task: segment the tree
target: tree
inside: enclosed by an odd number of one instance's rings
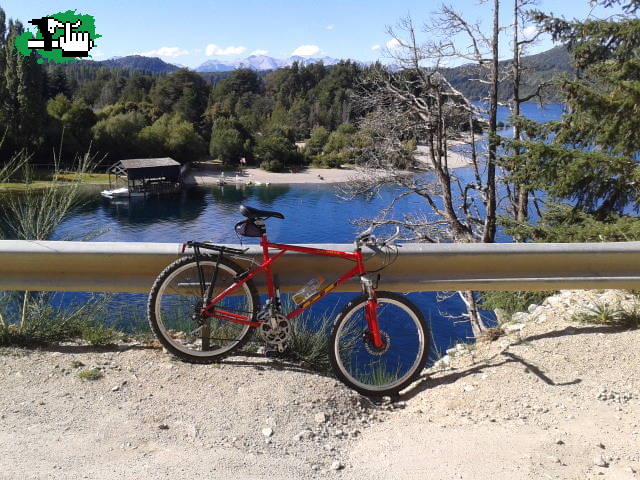
[[[61,152],[64,158],[68,161],[72,160],[76,155],[82,155],[88,151],[92,138],[91,129],[96,122],[96,117],[91,108],[82,102],[72,102],[63,95],[59,94],[47,103],[47,112],[54,122],[50,129],[50,144],[61,146]]]
[[[157,106],[165,113],[178,113],[186,120],[194,125],[199,133],[204,133],[203,115],[205,111],[209,94],[209,86],[199,74],[185,69],[181,69],[173,73],[159,79],[152,88],[149,95],[153,104]]]
[[[640,66],[636,55],[640,47],[640,21],[634,14],[640,3],[636,1],[599,1],[601,5],[621,4],[628,14],[602,20],[570,21],[536,12],[532,15],[542,29],[552,34],[554,40],[566,43],[573,57],[578,73],[577,78],[565,78],[559,85],[566,97],[567,112],[561,121],[544,126],[525,126],[534,132],[535,139],[522,143],[527,152],[521,156],[520,168],[513,173],[523,180],[528,178],[531,188],[544,190],[551,200],[572,203],[572,209],[555,209],[553,222],[541,222],[547,225],[558,225],[558,212],[575,215],[577,210],[603,223],[602,229],[629,212],[629,207],[640,208],[640,199],[637,185],[640,178],[640,167],[637,162],[640,152],[640,140],[637,134],[640,124],[640,119],[636,113],[640,102]]]
[[[60,65],[49,72],[47,79],[47,97],[52,98],[59,94],[69,97],[71,92],[70,91],[70,86],[67,80],[65,72]]]
[[[281,171],[303,163],[304,157],[297,149],[296,145],[285,137],[271,136],[260,137],[257,141],[254,151],[255,157],[260,163],[260,168],[270,171]]]
[[[312,129],[310,138],[306,143],[305,147],[307,155],[317,155],[322,153],[325,145],[329,137],[329,132],[323,126],[317,125]]]
[[[142,113],[135,111],[124,113],[118,113],[98,121],[92,128],[95,148],[99,153],[108,153],[108,157],[109,161],[113,162],[120,159],[129,158],[133,158],[144,154],[138,138],[138,134],[142,129],[148,125],[147,120]]]
[[[218,128],[214,128],[210,143],[209,152],[213,157],[220,159],[225,166],[233,166],[238,164],[239,159],[245,155],[244,144],[245,142],[241,133],[236,129],[232,127],[222,127]]]
[[[8,26],[5,26],[5,14],[0,8],[0,32],[1,36],[0,43],[0,91],[2,102],[0,106],[0,124],[3,130],[1,134],[6,137],[2,147],[10,152],[25,148],[31,151],[37,150],[42,147],[44,140],[45,104],[46,83],[43,68],[37,62],[35,55],[26,57],[18,54],[15,47],[15,38],[24,32],[23,25],[18,21],[9,20]]]
[[[150,156],[169,156],[181,163],[191,162],[199,159],[206,151],[206,145],[202,139],[195,130],[194,126],[177,113],[172,114],[166,114],[162,116],[151,125],[142,129],[138,135],[138,138],[145,153]]]
[[[372,138],[371,147],[364,150],[364,158],[371,172],[347,185],[346,195],[373,195],[388,185],[401,186],[391,205],[372,223],[401,225],[409,232],[410,238],[433,242],[443,241],[464,242],[493,242],[495,238],[497,212],[496,189],[496,170],[499,139],[497,135],[498,69],[499,1],[492,0],[493,21],[490,34],[485,34],[480,26],[466,21],[461,14],[449,7],[444,6],[427,28],[432,40],[422,45],[418,43],[416,30],[411,17],[400,21],[400,32],[388,29],[397,47],[386,51],[399,67],[399,71],[391,71],[378,64],[373,67],[360,92],[360,109],[369,112],[361,126],[368,130]],[[476,63],[480,69],[480,80],[489,84],[489,93],[486,122],[482,122],[479,109],[449,83],[442,71],[445,61],[453,57]],[[427,177],[410,175],[397,171],[397,163],[407,142],[414,138],[427,146],[431,175]],[[450,143],[453,139],[464,143],[471,162],[474,180],[464,185],[449,166]],[[407,195],[416,195],[424,199],[427,207],[424,214],[417,216],[390,217],[395,201]],[[486,327],[479,313],[477,295],[472,291],[459,292],[467,307],[467,315],[476,336]],[[477,148],[475,135],[481,124],[486,136],[487,147],[484,153]],[[469,49],[459,49],[461,45],[470,44]]]

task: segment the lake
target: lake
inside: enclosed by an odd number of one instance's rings
[[[341,200],[332,185],[272,185],[267,186],[218,186],[189,188],[177,196],[146,199],[133,199],[129,202],[113,203],[98,196],[96,189],[89,189],[87,203],[72,214],[55,232],[54,239],[76,238],[88,232],[104,229],[94,240],[99,241],[176,242],[194,240],[235,243],[241,242],[232,228],[242,218],[237,209],[243,203],[262,209],[279,211],[285,215],[285,220],[268,220],[269,236],[273,241],[287,243],[351,243],[359,230],[351,221],[371,216],[387,205],[394,192],[391,187],[372,199]],[[459,341],[470,340],[471,332],[466,323],[452,322],[452,317],[459,316],[465,307],[455,294],[439,302],[437,293],[411,293],[407,297],[416,303],[430,322],[437,351],[442,352]],[[116,302],[123,307],[125,312],[110,319],[126,327],[130,318],[141,320],[144,316],[146,295],[121,294],[116,297]],[[314,305],[312,312],[318,317],[327,314],[336,315],[354,294],[333,294]],[[562,105],[549,105],[541,109],[537,104],[524,104],[523,114],[538,121],[558,119],[562,112]],[[406,196],[396,206],[396,214],[424,212],[427,208],[423,199],[415,196]],[[507,108],[500,108],[499,119],[505,123],[508,119]],[[457,173],[463,180],[470,173],[461,169]],[[80,297],[66,294],[65,301]],[[243,239],[244,244],[254,242],[256,239]],[[380,287],[384,290],[384,271]],[[502,130],[503,135],[508,134],[509,128]]]

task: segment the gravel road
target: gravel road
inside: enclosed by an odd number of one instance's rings
[[[450,363],[430,370],[393,405],[374,405],[335,381],[289,364],[257,356],[234,356],[221,365],[205,366],[181,363],[159,349],[133,343],[102,351],[79,345],[66,345],[47,350],[2,349],[0,358],[0,479],[97,479],[162,478],[311,479],[315,478],[374,479],[525,479],[558,478],[639,479],[640,460],[640,331],[571,323],[559,313],[568,307],[561,302],[551,303],[542,320],[534,316],[498,341],[452,352]],[[96,369],[102,376],[95,380],[81,380],[79,372]]]

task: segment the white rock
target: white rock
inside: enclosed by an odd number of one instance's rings
[[[596,457],[595,457],[593,461],[596,466],[605,468],[609,466],[609,465],[604,456],[600,455]]]
[[[438,360],[434,363],[433,367],[438,368],[445,368],[449,366],[450,366],[451,361],[451,357],[449,355],[445,355]]]
[[[345,467],[340,462],[336,460],[331,465],[331,470],[338,471]]]
[[[267,427],[262,429],[262,435],[266,437],[271,437],[273,434],[273,429],[269,427]]]
[[[519,323],[523,323],[529,320],[529,314],[528,314],[524,312],[515,312],[511,317],[511,321],[514,322]]]
[[[315,414],[314,417],[315,422],[319,424],[324,423],[327,421],[327,415],[323,412],[319,412]]]
[[[516,324],[508,324],[503,326],[503,330],[508,333],[522,330],[524,328],[524,324],[520,323]]]

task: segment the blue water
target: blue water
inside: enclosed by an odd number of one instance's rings
[[[388,189],[372,200],[359,199],[347,201],[338,198],[334,185],[276,185],[243,187],[229,186],[194,187],[182,192],[181,196],[133,200],[128,203],[112,203],[97,197],[95,191],[90,193],[90,201],[61,225],[54,234],[54,239],[70,239],[97,229],[109,229],[92,240],[104,241],[181,242],[192,239],[229,243],[240,243],[232,227],[242,219],[237,207],[244,203],[259,208],[279,211],[285,215],[286,220],[268,219],[268,232],[270,240],[285,243],[351,243],[360,228],[352,224],[352,220],[370,215],[387,205],[395,190]],[[407,297],[417,304],[431,324],[436,346],[441,352],[456,342],[471,337],[471,330],[464,324],[455,323],[441,315],[461,315],[464,305],[455,297],[438,302],[436,293],[412,293]],[[343,306],[357,294],[337,293],[328,296],[312,307],[312,314],[319,318],[324,314],[337,315]],[[117,296],[118,304],[137,310],[136,318],[143,316],[146,297],[142,295],[123,294]],[[418,213],[426,208],[423,199],[406,197],[397,205],[397,212]],[[245,244],[257,243],[257,239],[242,238]],[[78,298],[73,295],[65,294],[66,301]],[[118,315],[119,327],[125,326]],[[384,271],[380,287],[384,289]],[[287,278],[280,278],[284,284]]]
[[[55,232],[54,239],[73,239],[93,231],[104,229],[93,241],[182,242],[192,240],[239,243],[232,226],[242,218],[238,212],[239,205],[245,203],[258,208],[279,211],[285,215],[286,220],[268,220],[268,231],[271,241],[286,243],[350,243],[360,229],[351,222],[359,218],[375,216],[381,208],[386,207],[396,191],[390,187],[371,200],[360,198],[349,201],[340,199],[334,186],[322,185],[272,185],[243,187],[229,186],[193,187],[178,196],[147,199],[134,199],[129,202],[113,203],[100,198],[95,190],[87,193],[89,201],[62,224]],[[460,341],[470,339],[471,333],[468,323],[451,320],[463,312],[464,306],[455,294],[439,300],[442,294],[432,293],[411,293],[407,297],[415,303],[430,322],[436,349],[441,352]],[[336,315],[354,294],[332,294],[316,304],[311,311],[318,317],[325,313]],[[552,105],[542,108],[534,104],[524,104],[523,114],[535,120],[544,121],[560,118],[563,105]],[[407,196],[398,201],[395,208],[395,215],[425,212],[429,210],[424,200],[417,196]],[[118,302],[137,312],[133,317],[144,318],[145,295],[117,295]],[[470,177],[470,172],[460,169],[456,172],[463,182]],[[508,121],[507,108],[500,108],[499,120]],[[120,327],[127,326],[127,321],[118,316],[117,322]],[[82,297],[66,294],[66,300]],[[256,239],[242,239],[246,243],[253,243]],[[384,271],[380,287],[384,290]],[[500,133],[506,136],[509,132],[507,128]],[[497,240],[507,240],[501,233]]]

